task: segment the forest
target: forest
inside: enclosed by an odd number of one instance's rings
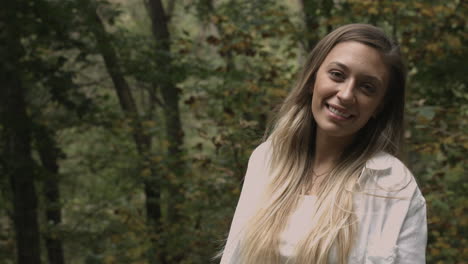
[[[468,78],[466,61],[468,57],[468,1],[456,0],[216,0],[17,0],[3,2],[0,12],[0,82],[0,264],[110,264],[114,263],[161,264],[219,263],[213,258],[221,248],[230,226],[250,154],[259,143],[277,107],[293,85],[298,72],[308,53],[319,39],[338,26],[350,23],[368,23],[381,27],[400,44],[408,70],[404,161],[414,174],[427,202],[428,228],[427,263],[468,263],[468,237],[466,157],[468,153]]]

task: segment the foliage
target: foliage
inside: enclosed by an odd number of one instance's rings
[[[400,42],[409,70],[407,110],[406,148],[408,164],[417,178],[427,202],[429,226],[428,263],[457,263],[468,258],[466,232],[468,222],[465,214],[468,201],[464,195],[467,191],[465,157],[468,147],[467,128],[468,102],[467,79],[464,66],[468,48],[466,24],[467,3],[458,0],[444,1],[319,1],[318,7],[327,6],[327,11],[318,8],[313,14],[303,14],[300,6],[275,0],[176,1],[170,17],[172,63],[169,70],[158,54],[150,29],[150,21],[142,1],[86,1],[97,6],[124,71],[141,112],[144,133],[151,135],[154,143],[146,161],[154,162],[162,183],[175,181],[180,188],[176,194],[168,192],[162,193],[161,202],[164,215],[174,209],[164,202],[177,196],[181,202],[175,205],[183,217],[178,223],[164,222],[160,234],[147,227],[143,184],[152,171],[140,169],[141,160],[132,141],[133,126],[121,111],[103,62],[90,33],[92,24],[87,18],[88,6],[81,0],[54,1],[42,0],[33,2],[25,1],[16,26],[22,35],[22,47],[25,52],[21,62],[22,77],[27,87],[28,113],[36,126],[44,126],[53,131],[62,153],[60,164],[60,182],[63,223],[51,228],[41,215],[41,230],[63,237],[67,263],[147,263],[152,254],[163,254],[154,250],[151,240],[156,239],[173,263],[207,263],[216,253],[229,227],[250,153],[259,142],[278,105],[291,87],[304,56],[305,39],[318,39],[337,25],[354,22],[372,23],[382,27]],[[183,175],[176,174],[167,154],[168,143],[163,120],[164,102],[155,81],[162,83],[170,79],[182,93],[180,104],[185,137],[184,154],[187,170]],[[0,263],[14,263],[12,228],[7,180],[0,176]],[[304,20],[305,15],[317,17],[315,30],[308,30]],[[36,149],[35,156],[38,171],[42,171]]]

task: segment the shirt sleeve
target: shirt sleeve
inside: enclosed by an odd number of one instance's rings
[[[407,210],[404,210],[404,205],[403,201],[395,201],[398,205],[394,205],[392,210],[386,212],[385,217],[379,217],[385,223],[383,226],[378,224],[374,226],[374,232],[378,232],[379,228],[383,228],[380,235],[375,236],[379,239],[372,239],[367,246],[367,250],[365,260],[365,264],[426,264],[425,256],[427,237],[426,205],[423,197],[416,186],[416,190],[410,201],[408,201]],[[400,219],[400,212],[402,215]]]
[[[262,191],[266,185],[265,178],[267,171],[266,163],[267,147],[267,142],[263,143],[254,150],[250,157],[244,182],[238,203],[235,212],[228,237],[221,260],[221,264],[235,263],[233,258],[235,258],[235,251],[246,223],[253,214],[261,197]]]
[[[427,226],[426,209],[426,202],[418,188],[416,190],[415,196],[411,202],[407,215],[404,221],[399,235],[397,244],[398,246],[398,251],[397,264],[421,264],[426,263]]]

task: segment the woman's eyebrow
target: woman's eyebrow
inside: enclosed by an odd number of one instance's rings
[[[372,82],[374,82],[379,85],[383,85],[383,80],[382,80],[376,76],[373,75],[363,74],[362,77]],[[335,65],[342,68],[347,71],[349,71],[349,70],[348,66],[340,62],[335,61],[331,61],[329,65]]]
[[[345,69],[346,70],[348,70],[348,67],[344,64],[340,62],[335,61],[331,61],[329,65],[335,65]]]
[[[375,76],[369,75],[363,75],[363,77],[369,81],[381,86],[383,85],[383,81],[379,78]]]

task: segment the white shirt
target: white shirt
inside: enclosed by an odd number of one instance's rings
[[[358,181],[360,192],[356,192],[353,196],[353,206],[358,219],[358,228],[356,241],[349,256],[348,263],[383,264],[420,264],[425,263],[425,254],[427,239],[426,204],[413,176],[410,172],[398,159],[387,153],[381,152],[367,162]],[[244,183],[220,264],[243,264],[238,261],[240,253],[237,246],[242,236],[243,229],[249,219],[255,212],[269,179],[267,175],[271,150],[270,141],[263,143],[255,149],[250,158]],[[280,254],[286,257],[293,252],[292,248],[300,238],[291,238],[291,232],[296,232],[287,228],[280,235]],[[306,213],[303,201],[289,219],[298,224],[301,214]],[[332,253],[329,257],[329,263],[335,263],[335,258]]]
[[[308,232],[316,224],[310,222],[310,219],[313,219],[313,210],[311,210],[315,205],[316,200],[316,196],[306,195],[301,195],[297,208],[292,212],[284,229],[279,236],[279,251],[282,258],[286,259],[294,255],[295,247],[298,243]]]

